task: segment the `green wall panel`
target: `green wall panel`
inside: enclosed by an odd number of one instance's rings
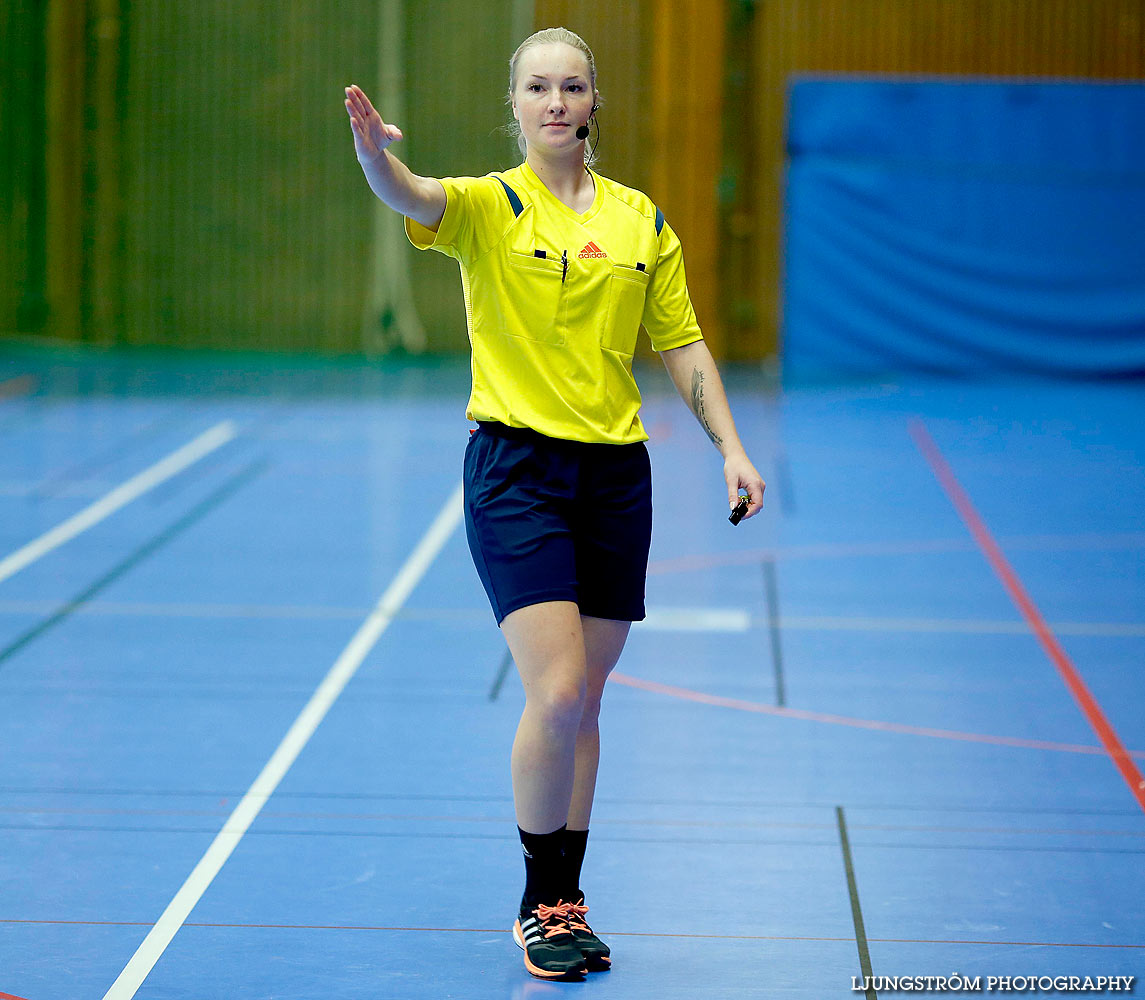
[[[342,105],[342,88],[351,77],[370,78],[377,64],[377,4],[303,0],[276,8],[211,0],[193,5],[133,0],[127,37],[129,96],[125,129],[125,342],[219,348],[357,352],[361,342],[361,318],[371,234],[370,211]]]
[[[0,157],[0,336],[38,330],[46,316],[45,279],[44,103],[42,89],[44,50],[44,6],[41,2],[0,2]]]
[[[516,143],[502,128],[512,119],[504,97],[508,89],[509,56],[533,26],[514,24],[513,4],[479,5],[452,3],[435,5],[433,17],[420,14],[420,4],[409,4],[406,21],[405,98],[406,122],[399,122],[407,139],[393,148],[417,173],[434,176],[476,176],[520,164]],[[428,350],[437,352],[468,351],[463,303],[457,263],[435,252],[420,253],[409,247],[414,300],[426,332]]]
[[[71,0],[55,20],[57,74],[48,82],[44,40],[50,0],[0,3],[0,133],[6,137],[0,157],[0,335],[21,329],[99,343],[217,349],[374,353],[403,342],[408,349],[450,353],[468,349],[456,263],[435,254],[419,254],[406,243],[396,216],[388,220],[360,174],[342,101],[345,84],[360,83],[409,138],[394,149],[417,172],[435,175],[478,174],[517,163],[515,143],[500,129],[510,117],[503,100],[509,54],[532,25],[532,2],[498,4],[308,0],[277,6],[219,0],[180,5],[162,0]],[[52,157],[45,156],[46,90],[62,108],[73,110],[82,132],[73,144],[68,126],[56,126]],[[396,295],[415,309],[397,310],[403,330],[421,327],[424,338],[382,335]],[[49,258],[68,262],[70,279],[46,282]],[[51,320],[39,331],[30,321],[46,315],[45,294],[52,304]]]

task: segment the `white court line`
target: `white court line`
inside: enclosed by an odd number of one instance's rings
[[[751,614],[745,609],[728,608],[670,607],[658,607],[648,606],[644,621],[635,623],[633,627],[639,630],[656,631],[747,632],[751,626]]]
[[[262,770],[186,880],[102,1000],[131,1000],[136,992],[268,800],[354,674],[413,591],[460,522],[463,514],[462,488],[459,484],[410,556],[306,704]]]
[[[74,612],[79,615],[187,618],[193,619],[306,620],[358,620],[370,612],[368,607],[317,605],[255,605],[211,603],[110,602],[90,601]],[[986,635],[1028,635],[1028,625],[1018,620],[904,618],[819,616],[779,616],[777,627],[789,631],[917,632]],[[677,608],[648,606],[646,620],[635,627],[652,631],[691,631],[738,632],[767,627],[767,621],[742,608]],[[1110,638],[1145,638],[1145,622],[1084,622],[1054,621],[1049,623],[1056,634]],[[400,613],[399,618],[412,621],[487,622],[489,612],[478,607],[438,608],[425,605]],[[49,614],[59,609],[59,600],[0,600],[0,615]]]
[[[996,620],[900,618],[815,616],[780,616],[777,624],[783,630],[822,631],[902,632],[981,635],[1029,635],[1029,627],[1022,621]],[[1145,636],[1145,622],[1052,622],[1051,627],[1059,634],[1115,638],[1133,638]]]
[[[233,422],[224,420],[166,457],[111,491],[102,498],[0,561],[0,584],[38,559],[64,544],[163,482],[174,476],[236,436],[237,430]]]

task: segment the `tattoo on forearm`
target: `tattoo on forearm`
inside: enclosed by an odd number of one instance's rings
[[[691,404],[693,411],[712,442],[718,446],[722,444],[722,439],[711,427],[705,409],[703,396],[704,392],[703,386],[704,376],[700,368],[694,368],[691,381]]]

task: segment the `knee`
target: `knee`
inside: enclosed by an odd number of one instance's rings
[[[577,728],[579,724],[586,705],[586,689],[583,679],[578,681],[575,677],[559,677],[545,684],[529,699],[540,713],[545,727],[552,731],[561,732]]]

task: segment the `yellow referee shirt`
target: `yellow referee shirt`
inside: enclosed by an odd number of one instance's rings
[[[641,397],[632,373],[632,359],[641,323],[647,329],[656,352],[682,346],[702,339],[687,290],[680,242],[647,196],[592,172],[596,197],[587,212],[578,214],[551,194],[526,162],[513,169],[479,178],[442,178],[448,203],[436,234],[408,217],[405,230],[414,247],[439,251],[459,260],[472,356],[472,391],[467,410],[468,419],[528,427],[550,437],[588,442],[629,443],[648,439],[638,415]]]

